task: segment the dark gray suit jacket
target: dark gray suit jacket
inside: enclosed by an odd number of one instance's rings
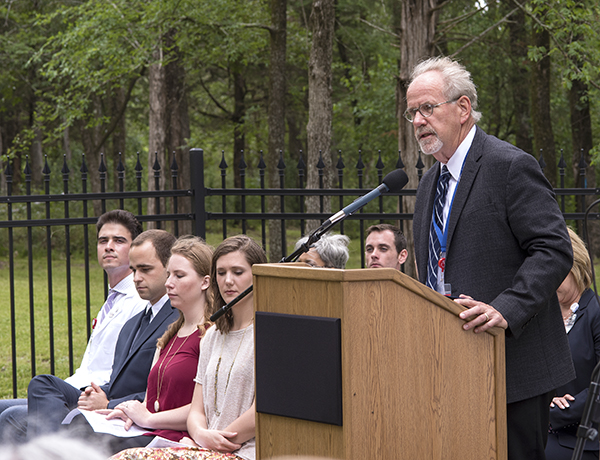
[[[568,344],[556,295],[556,290],[572,267],[572,250],[565,223],[551,188],[535,159],[519,149],[486,133],[478,127],[475,137],[466,159],[449,216],[445,281],[451,284],[452,295],[465,294],[491,305],[507,319],[506,347],[507,402],[511,403],[546,393],[575,378]],[[439,168],[437,163],[423,177],[418,187],[413,226],[416,258],[420,281],[425,283],[428,254],[428,238]]]
[[[170,324],[177,320],[179,316],[179,311],[171,306],[170,300],[168,300],[148,325],[144,333],[135,338],[136,332],[139,327],[144,310],[125,323],[119,335],[117,342],[110,381],[101,387],[109,399],[109,408],[113,408],[120,403],[129,400],[135,399],[143,401],[145,395],[148,375],[150,370],[158,339],[162,336]]]

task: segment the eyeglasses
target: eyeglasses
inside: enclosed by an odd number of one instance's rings
[[[414,121],[417,111],[425,118],[430,117],[433,113],[434,108],[438,107],[445,104],[450,103],[456,102],[459,98],[455,98],[457,99],[450,100],[433,105],[429,103],[422,104],[417,108],[410,108],[405,111],[403,115],[405,119],[412,123]]]

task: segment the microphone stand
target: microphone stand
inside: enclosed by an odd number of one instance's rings
[[[594,441],[598,436],[598,431],[591,424],[600,422],[600,361],[595,367],[592,373],[591,381],[588,389],[588,393],[581,420],[576,433],[577,439],[571,460],[580,460],[583,454],[586,440]],[[597,291],[594,267],[593,258],[593,253],[591,249],[588,227],[588,221],[589,215],[593,207],[599,204],[600,200],[596,200],[588,206],[585,213],[584,226],[588,252],[591,261],[592,275],[595,296],[598,296]]]
[[[281,259],[279,263],[285,263],[294,262],[304,253],[308,252],[311,246],[316,242],[326,233],[334,226],[337,221],[333,222],[329,219],[319,227],[310,234],[306,242],[301,245],[297,250],[288,256]]]
[[[591,423],[600,421],[600,403],[599,399],[600,391],[600,362],[594,368],[582,417],[577,430],[577,439],[571,460],[580,460],[583,454],[586,440],[594,441],[598,437],[598,432]]]
[[[375,189],[363,196],[358,198],[349,205],[334,215],[329,218],[308,237],[307,242],[303,244],[293,253],[289,256],[281,259],[280,263],[295,262],[300,255],[309,251],[311,245],[320,239],[333,225],[349,216],[375,198],[388,191],[398,191],[404,187],[408,181],[408,177],[404,171],[397,169],[386,175],[382,183]],[[222,307],[210,317],[210,321],[214,322],[239,301],[252,292],[253,287],[252,285],[228,304]]]
[[[285,263],[294,262],[304,253],[308,252],[311,246],[317,241],[328,231],[334,226],[337,221],[333,222],[329,219],[323,223],[323,224],[310,234],[306,242],[299,247],[296,251],[288,256],[281,259],[279,263]],[[214,322],[224,314],[232,307],[253,291],[253,285],[252,285],[241,293],[230,302],[222,307],[210,317],[210,321]]]

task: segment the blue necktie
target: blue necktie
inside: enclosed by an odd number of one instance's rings
[[[450,176],[449,169],[444,165],[437,184],[434,206],[433,216],[430,228],[429,241],[429,258],[427,270],[427,286],[437,291],[438,282],[437,278],[438,272],[438,264],[441,252],[441,245],[435,227],[436,224],[442,233],[444,231],[443,212],[444,205],[446,198]]]

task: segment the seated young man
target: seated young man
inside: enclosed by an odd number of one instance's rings
[[[129,251],[131,243],[144,229],[132,213],[122,210],[112,210],[100,216],[97,222],[97,255],[99,264],[107,274],[110,288],[108,297],[98,314],[80,366],[75,373],[64,381],[78,391],[88,386],[93,382],[102,385],[109,382],[118,335],[126,322],[145,308],[147,302],[142,300],[136,291],[129,262]],[[0,400],[0,442],[21,443],[26,440],[27,420],[27,399],[22,399]]]
[[[29,384],[28,393],[28,436],[33,437],[59,430],[62,421],[69,411],[75,408],[90,410],[112,408],[123,401],[134,399],[143,400],[146,388],[146,383],[158,339],[172,322],[179,317],[178,311],[172,307],[166,293],[165,283],[167,278],[166,266],[170,255],[170,250],[175,240],[174,236],[162,230],[149,230],[139,235],[132,243],[129,254],[130,261],[134,260],[134,282],[140,297],[147,301],[146,309],[130,319],[123,327],[117,341],[110,381],[102,386],[93,382],[81,392],[57,377],[49,375],[36,376]]]

